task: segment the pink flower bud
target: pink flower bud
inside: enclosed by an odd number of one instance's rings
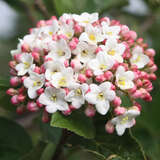
[[[111,85],[111,90],[115,90],[114,91],[116,90],[116,86],[112,84]]]
[[[71,105],[69,105],[70,110],[72,111],[77,109],[75,106]]]
[[[16,65],[16,61],[10,61],[9,64],[10,68],[13,68],[14,69]]]
[[[87,79],[85,75],[83,74],[79,74],[78,77],[78,81],[79,79],[80,83],[85,83]]]
[[[52,25],[53,24],[53,20],[49,19],[51,20],[46,20],[45,23],[47,25]]]
[[[121,34],[124,35],[129,32],[129,30],[128,26],[124,25],[122,25],[121,28]]]
[[[132,31],[129,31],[130,38],[131,37],[134,41],[137,37],[137,36],[136,32],[131,30]]]
[[[16,76],[17,74],[16,70],[15,70],[11,68],[10,70],[10,74],[13,76]]]
[[[150,66],[150,71],[153,72],[157,71],[158,67],[157,69],[157,65],[154,64],[151,68]]]
[[[154,64],[153,60],[150,60],[148,64],[147,65],[148,67],[152,67]]]
[[[85,110],[85,115],[88,117],[94,117],[96,112],[95,107],[94,109],[93,105],[89,104],[87,108]]]
[[[70,93],[69,88],[64,88],[64,89],[66,93],[66,95],[68,95],[69,91]]]
[[[128,92],[132,94],[133,93],[137,90],[137,87],[135,85],[134,87],[128,90]]]
[[[45,73],[45,69],[44,65],[41,65],[40,69],[41,71],[41,73]]]
[[[52,35],[52,40],[55,41],[58,39],[58,36],[55,34]]]
[[[126,112],[126,108],[118,106],[118,108],[117,106],[114,110],[114,113],[118,116],[124,114]]]
[[[58,41],[59,40],[62,39],[67,40],[68,38],[67,39],[66,35],[61,34],[57,36]]]
[[[40,95],[44,92],[44,88],[41,88],[37,90],[37,94]]]
[[[113,78],[113,73],[111,71],[107,71],[104,73],[104,78],[105,76],[106,80],[111,80],[112,76]]]
[[[138,38],[136,42],[140,44],[143,43],[143,38]]]
[[[15,54],[13,57],[15,61],[20,62],[21,58],[21,55],[23,54]]]
[[[149,74],[149,79],[152,80],[156,80],[157,78],[155,74],[154,73],[150,73],[152,74]]]
[[[22,87],[18,89],[18,93],[21,94],[23,94],[24,93],[26,89],[22,86]]]
[[[61,112],[66,116],[70,115],[72,111],[71,111],[70,107],[68,110]]]
[[[101,22],[99,23],[106,22],[108,24],[110,24],[110,19],[108,17],[104,17],[99,20]]]
[[[116,61],[113,66],[112,69],[113,70],[115,71],[115,69],[116,71],[119,66],[119,63]]]
[[[76,49],[77,45],[78,44],[74,41],[70,41],[69,44],[70,49],[72,50]]]
[[[137,87],[142,87],[143,85],[142,81],[139,79],[137,81],[136,79],[136,83],[135,81]]]
[[[19,106],[16,108],[16,113],[20,115],[24,113],[25,110],[25,106],[23,105]]]
[[[22,78],[21,76],[21,81],[23,84],[24,80],[28,77],[26,76],[24,76]]]
[[[100,75],[96,76],[95,80],[98,82],[102,82],[106,80],[105,76],[103,75]]]
[[[136,90],[136,92],[135,92],[130,96],[135,99],[140,98],[142,94],[140,90]]]
[[[81,27],[78,23],[74,25],[74,30],[76,34],[81,33],[83,30],[82,25]]]
[[[42,116],[42,122],[47,123],[50,121],[49,115],[47,111],[44,110]]]
[[[12,96],[11,101],[12,104],[15,105],[19,104],[18,97],[19,96],[16,95]]]
[[[69,62],[70,61],[66,60],[64,61],[64,65],[66,68],[69,67]]]
[[[56,16],[52,16],[51,19],[52,20],[57,20],[57,17]]]
[[[98,49],[97,47],[95,52],[96,54],[100,52],[101,50],[102,52],[102,48],[98,47]]]
[[[39,108],[42,108],[44,105],[40,103],[38,99],[37,98],[36,103]]]
[[[15,76],[16,77],[12,77],[10,80],[10,82],[11,86],[15,87],[19,85],[21,81],[19,77]]]
[[[75,70],[77,71],[81,69],[82,67],[82,65],[78,59],[73,59],[71,62],[71,67]]]
[[[39,27],[46,26],[46,24],[44,20],[40,20],[37,24],[36,26],[39,28]]]
[[[37,63],[40,59],[40,54],[37,52],[34,51],[30,54],[32,54],[32,56]]]
[[[135,101],[134,103],[134,107],[135,105],[141,113],[142,107],[139,103]]]
[[[93,75],[93,73],[91,69],[87,69],[85,72],[85,74],[87,78],[91,78]]]
[[[19,93],[18,92],[17,90],[13,88],[9,88],[6,92],[7,95],[13,96]]]
[[[28,110],[32,112],[36,112],[38,109],[39,111],[39,109],[36,103],[31,101],[32,102],[28,102],[27,107]]]
[[[37,66],[34,68],[34,72],[35,72],[39,74],[41,73],[41,69]]]
[[[150,48],[145,51],[146,55],[148,55],[150,57],[154,57],[155,55],[155,50],[151,48]]]
[[[28,44],[27,43],[23,43],[21,47],[22,52],[30,52],[30,48]]]
[[[17,98],[18,101],[20,102],[24,102],[26,98],[26,96],[22,94],[19,94]]]
[[[115,107],[120,106],[122,102],[120,97],[116,96],[112,102]]]
[[[112,121],[108,121],[105,126],[105,129],[107,133],[112,134],[114,131],[114,125],[110,122]]]

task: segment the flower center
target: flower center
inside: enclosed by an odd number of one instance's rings
[[[33,84],[34,87],[39,86],[41,86],[42,83],[39,81],[34,81]]]
[[[112,49],[108,51],[108,54],[114,56],[116,52],[114,49]]]
[[[111,36],[112,35],[114,34],[111,32],[106,32],[106,34]]]
[[[66,32],[66,36],[69,38],[73,37],[72,36],[72,33],[70,32]]]
[[[88,50],[83,50],[81,53],[82,56],[86,57],[88,54]]]
[[[97,96],[97,97],[99,100],[103,100],[104,99],[104,95],[101,91]]]
[[[59,80],[59,83],[58,81],[59,86],[66,86],[67,82],[66,83],[66,79],[67,78],[63,77]]]
[[[94,34],[90,34],[89,37],[89,38],[91,41],[95,41],[96,39],[95,35]]]
[[[136,63],[140,61],[141,60],[141,56],[139,55],[134,61],[133,59],[133,63]]]
[[[120,77],[118,81],[119,84],[124,86],[125,84],[125,82],[126,78],[124,77]]]
[[[62,50],[58,50],[57,53],[59,56],[64,56],[65,54],[66,53]]]
[[[52,36],[53,34],[53,32],[52,31],[47,32],[50,33],[48,34]]]
[[[79,87],[78,90],[77,88],[75,92],[76,96],[81,96],[82,95],[82,91]]]
[[[124,116],[120,122],[121,124],[125,124],[129,119],[129,118],[130,117],[126,116],[125,117]]]
[[[22,63],[26,66],[24,66],[26,70],[27,69],[30,67],[30,63],[26,62]]]
[[[87,20],[85,20],[82,22],[88,24],[90,22]]]
[[[53,94],[50,98],[51,100],[55,102],[57,99],[57,98],[56,94]]]
[[[106,70],[107,69],[107,65],[102,64],[98,67],[102,70]]]

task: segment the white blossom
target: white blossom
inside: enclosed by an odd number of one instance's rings
[[[109,82],[105,82],[99,85],[99,86],[95,84],[91,84],[90,87],[90,92],[88,92],[85,96],[85,97],[88,102],[88,103],[93,104],[95,105],[96,109],[100,114],[105,115],[108,111],[110,107],[110,106],[109,102],[113,100],[115,97],[115,93],[112,89],[111,91],[111,83]]]
[[[125,68],[123,66],[119,66],[116,72],[116,84],[120,89],[125,90],[133,88],[134,86],[133,79],[134,81],[134,73],[131,71],[125,71]]]
[[[65,93],[64,89],[58,89],[51,87],[47,87],[44,92],[44,93],[41,94],[39,98],[39,102],[44,105],[46,106],[46,111],[49,113],[53,113],[57,111],[57,110],[61,111],[65,111],[69,109],[67,102],[65,102],[64,97],[65,97]]]

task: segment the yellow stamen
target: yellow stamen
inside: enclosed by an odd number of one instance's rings
[[[106,70],[107,69],[107,65],[101,64],[99,68],[102,70]]]
[[[72,36],[72,33],[70,32],[66,32],[66,36],[69,38],[73,37]]]
[[[107,35],[113,35],[113,33],[111,32],[106,32]]]
[[[120,77],[118,81],[119,84],[124,86],[126,84],[125,80],[127,79],[124,77]]]
[[[28,69],[30,67],[30,63],[26,62],[22,63],[25,65],[25,69]]]
[[[97,96],[97,97],[99,100],[103,100],[104,99],[104,95],[101,91]]]
[[[88,50],[83,50],[81,53],[81,55],[85,57],[86,56],[88,55]]]
[[[126,117],[122,118],[121,122],[119,123],[124,124],[128,121],[129,117],[128,116],[124,116]]]
[[[51,100],[55,102],[57,99],[56,95],[54,93],[50,98]]]
[[[59,56],[64,56],[65,54],[65,52],[61,50],[58,50],[57,53]]]
[[[139,55],[134,61],[133,59],[133,63],[136,63],[140,61],[141,60],[141,56]]]
[[[91,41],[95,41],[96,39],[95,35],[94,34],[90,34],[89,37],[89,38]]]
[[[53,35],[53,32],[51,31],[50,30],[49,35]]]
[[[90,22],[87,20],[83,21],[82,22],[87,24],[88,23]]]
[[[65,87],[67,83],[66,80],[65,76],[64,78],[63,76],[59,81],[59,83],[58,81],[59,86]]]
[[[36,86],[41,86],[42,83],[39,81],[34,81],[33,84],[34,88]]]
[[[78,90],[77,88],[75,92],[76,96],[78,96],[82,95],[82,91],[79,87]]]
[[[116,52],[113,48],[112,50],[110,50],[109,49],[108,54],[114,56]]]

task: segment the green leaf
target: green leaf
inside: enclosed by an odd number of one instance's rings
[[[21,126],[14,122],[10,120],[0,117],[0,159],[5,160],[16,160],[20,157],[28,152],[29,152],[32,147],[32,144],[31,139],[24,129]]]
[[[95,0],[80,0],[82,1],[76,0],[53,0],[54,4],[59,16],[64,13],[73,13],[90,12],[100,12],[100,13],[106,10],[111,9],[114,7],[121,7],[127,4],[128,1],[126,0]]]
[[[64,115],[58,112],[54,113],[52,116],[51,122],[51,126],[55,127],[64,128],[69,130],[77,134],[86,138],[90,139],[94,138],[95,134],[94,126],[93,125],[92,120],[84,115],[84,113],[83,113],[78,110],[78,111],[73,112],[71,115],[67,116]]]

